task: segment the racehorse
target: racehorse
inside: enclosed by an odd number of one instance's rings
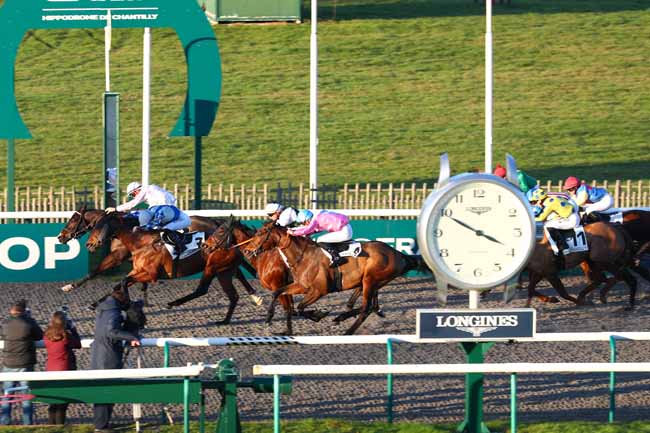
[[[85,204],[79,210],[74,212],[72,216],[66,224],[59,234],[58,239],[61,244],[65,244],[73,239],[78,239],[93,229],[94,225],[105,213],[103,210],[88,210]],[[69,292],[106,271],[118,266],[130,257],[130,251],[123,245],[119,239],[114,238],[111,242],[110,251],[102,260],[98,266],[86,276],[80,280],[66,285],[62,287],[62,291]],[[203,217],[192,216],[191,219],[192,223],[189,229],[192,231],[214,231],[218,225],[218,221]],[[144,298],[146,304],[147,294],[147,283],[142,283],[142,289]]]
[[[347,262],[334,269],[330,268],[330,261],[321,250],[317,243],[309,238],[291,236],[285,228],[267,224],[259,230],[248,244],[242,248],[248,258],[277,247],[284,257],[293,277],[293,283],[273,292],[273,299],[268,309],[267,324],[272,320],[276,303],[281,295],[292,295],[303,294],[304,298],[297,308],[300,315],[306,307],[332,291],[341,291],[362,288],[362,308],[344,313],[336,319],[340,320],[358,314],[357,319],[345,333],[347,335],[353,334],[370,314],[379,289],[395,278],[402,275],[410,270],[424,268],[422,259],[400,253],[383,242],[371,241],[362,243],[362,253],[357,257],[348,257]]]
[[[527,265],[529,276],[527,306],[530,306],[533,297],[537,297],[543,302],[557,302],[557,298],[544,296],[535,290],[535,286],[543,279],[547,279],[562,297],[579,305],[584,304],[587,295],[602,283],[607,283],[610,288],[614,281],[606,279],[605,272],[609,272],[614,275],[615,279],[623,280],[630,286],[630,309],[633,308],[637,286],[636,280],[627,268],[632,265],[632,248],[631,241],[625,232],[619,227],[601,222],[585,225],[584,229],[589,247],[589,252],[577,252],[566,255],[564,259],[564,265],[561,269],[545,234],[544,238],[536,243],[534,251]],[[584,263],[588,264],[582,268],[589,283],[579,294],[577,299],[567,293],[559,277],[559,272],[563,269],[570,269]]]
[[[192,275],[205,270],[207,262],[207,257],[203,251],[198,252],[183,259],[175,261],[164,246],[158,232],[132,232],[132,225],[125,224],[125,214],[120,212],[103,215],[96,223],[88,238],[86,246],[92,253],[108,239],[114,237],[120,240],[132,255],[133,270],[116,286],[124,290],[134,283],[150,283],[155,282],[159,279],[172,279]],[[216,275],[229,300],[229,306],[225,319],[215,324],[229,324],[239,297],[233,285],[232,278],[236,277],[244,286],[246,290],[256,304],[261,305],[262,299],[255,294],[255,289],[248,283],[238,266],[246,264],[239,255],[239,260],[230,261],[230,266],[223,268],[213,263],[214,271],[203,275],[200,283],[207,288],[212,280]],[[214,230],[206,230],[206,236],[211,235]]]

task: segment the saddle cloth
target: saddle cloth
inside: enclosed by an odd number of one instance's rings
[[[356,257],[360,254],[362,250],[360,242],[352,241],[343,242],[334,244],[327,244],[330,246],[336,248],[338,252],[340,257]],[[329,252],[325,249],[321,248],[324,254],[331,260],[331,256]]]
[[[182,238],[185,249],[178,258],[176,253],[176,249],[174,244],[167,236],[165,232],[161,232],[160,234],[165,246],[174,261],[177,259],[181,260],[191,256],[200,251],[202,244],[205,240],[205,232],[192,232],[179,234]]]
[[[623,224],[623,213],[624,212],[620,211],[619,212],[609,213],[597,213],[597,215],[600,220],[601,221],[605,222]]]
[[[565,256],[572,253],[589,251],[589,247],[587,242],[587,238],[582,225],[576,228],[568,230],[560,230],[556,229],[551,231],[551,233],[555,233],[556,236],[561,236],[568,248],[564,249],[562,252]],[[557,255],[559,250],[557,243],[560,239],[555,239],[550,235],[547,237],[553,251]]]

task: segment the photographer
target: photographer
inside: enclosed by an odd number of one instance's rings
[[[133,347],[140,345],[139,337],[133,332],[129,332],[125,326],[125,321],[122,312],[129,309],[130,303],[127,291],[115,290],[112,294],[97,306],[96,312],[95,333],[91,356],[91,369],[121,369],[123,365],[124,342],[128,342]],[[109,423],[113,408],[113,404],[95,404],[93,409],[95,432],[110,432]]]
[[[25,300],[20,300],[12,305],[10,309],[10,316],[3,324],[0,338],[4,339],[4,361],[3,372],[24,372],[33,371],[37,360],[36,356],[35,343],[43,338],[42,330],[31,316]],[[30,400],[24,400],[22,404],[24,425],[33,425],[33,408]],[[4,402],[1,406],[0,424],[5,425],[11,424],[11,405]],[[16,383],[11,380],[3,383],[4,390],[14,387]],[[28,382],[22,381],[19,386],[28,386]]]
[[[72,349],[81,349],[81,343],[79,335],[73,322],[67,316],[65,312],[67,310],[65,307],[60,311],[56,311],[52,316],[48,327],[45,332],[44,339],[47,355],[46,371],[63,371],[76,369],[76,358]],[[48,423],[52,425],[54,424],[61,425],[65,424],[66,414],[68,404],[51,404],[48,408]]]

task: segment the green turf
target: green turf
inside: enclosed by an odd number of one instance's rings
[[[454,171],[483,166],[483,6],[470,0],[322,0],[320,30],[320,183],[430,181],[437,170],[437,154],[449,151]],[[650,158],[650,2],[639,0],[514,0],[511,7],[495,5],[495,161],[501,161],[506,150],[515,154],[521,167],[541,179],[558,179],[572,173],[587,179],[649,179]],[[309,170],[309,24],[215,26],[224,69],[222,102],[214,130],[204,141],[204,183],[307,182]],[[66,31],[36,31],[27,37],[19,52],[16,89],[19,106],[35,138],[17,143],[17,186],[89,186],[101,184],[101,96],[103,81],[103,31]],[[193,182],[193,139],[166,138],[180,112],[186,76],[182,50],[173,31],[158,29],[153,32],[152,182],[172,184]],[[140,177],[142,30],[115,30],[112,63],[113,90],[122,93],[122,126],[121,173],[123,182]],[[0,185],[5,183],[6,143],[0,141]]]
[[[457,426],[452,424],[440,425],[413,423],[367,423],[325,419],[301,421],[282,422],[282,433],[454,433]],[[650,423],[640,421],[635,422],[610,424],[590,422],[568,422],[521,424],[518,428],[518,433],[650,433]],[[78,425],[61,428],[46,426],[20,427],[2,427],[2,433],[93,433],[93,428],[89,425]],[[243,433],[273,433],[272,423],[243,423]],[[163,426],[143,425],[143,431],[155,431],[161,433],[182,433],[182,423],[174,426]],[[487,422],[489,430],[495,433],[510,433],[509,423],[503,421]],[[215,427],[214,423],[206,423],[206,432],[214,433]],[[127,432],[134,431],[131,427],[124,426],[115,432]],[[193,433],[198,432],[198,423],[191,423],[191,429]]]

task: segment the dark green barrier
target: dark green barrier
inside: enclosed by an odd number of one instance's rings
[[[85,246],[86,237],[78,241],[71,241],[67,246],[59,245],[56,238],[63,224],[5,224],[0,227],[0,282],[26,282],[67,281],[77,279],[87,275],[89,268],[89,257]],[[416,220],[361,220],[352,222],[355,240],[378,240],[384,242],[406,254],[418,254],[415,236]],[[263,221],[245,221],[248,225],[259,227]],[[120,273],[126,274],[129,269],[123,268]]]
[[[71,280],[83,277],[88,273],[88,253],[84,246],[85,238],[79,241],[74,240],[65,245],[58,244],[57,237],[63,225],[59,224],[2,224],[0,228],[0,282],[35,282]]]

